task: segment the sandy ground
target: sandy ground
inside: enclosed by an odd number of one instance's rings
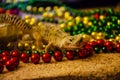
[[[6,70],[6,68],[2,74],[0,74],[0,80],[64,80],[77,80],[75,79],[86,80],[119,80],[120,78],[120,54],[116,53],[112,54],[108,53],[109,54],[95,54],[92,56],[86,59],[79,59],[70,61],[65,58],[64,58],[62,62],[56,62],[52,57],[52,59],[51,63],[44,63],[41,58],[41,60],[40,63],[36,65],[31,63],[32,62],[25,64],[21,62],[17,70],[11,72]]]

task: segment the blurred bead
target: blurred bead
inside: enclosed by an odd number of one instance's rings
[[[67,20],[73,20],[73,17],[71,16],[69,16]]]
[[[104,38],[105,38],[105,36],[103,32],[99,32],[98,35],[99,37]]]
[[[92,26],[92,22],[88,22],[88,26]]]
[[[27,43],[24,44],[26,50],[29,50],[30,49],[30,45]]]
[[[96,39],[104,39],[102,37],[98,36],[97,35]]]
[[[95,37],[97,34],[97,32],[92,32],[91,35]]]
[[[118,41],[120,40],[120,37],[118,36],[116,36],[115,40]]]
[[[28,23],[31,21],[28,19],[26,19],[25,22]]]
[[[117,20],[117,23],[120,24],[120,20]]]
[[[76,16],[78,17],[75,17],[76,24],[77,24],[81,21],[81,17],[80,16]]]
[[[63,15],[63,13],[61,12],[57,12],[57,16],[59,17],[62,17]]]
[[[110,26],[111,22],[107,22],[107,25]]]
[[[104,40],[103,39],[98,39],[97,42],[97,44],[100,46],[98,47],[102,47],[104,44]]]
[[[48,15],[49,18],[53,18],[54,17],[54,13],[50,12]]]
[[[114,43],[110,41],[106,41],[104,44],[107,49],[107,51],[111,52],[112,51],[114,50]]]
[[[88,23],[88,21],[87,20],[83,20],[84,25],[87,25]]]
[[[65,27],[65,23],[63,23],[59,25],[61,26],[59,27],[64,28]]]
[[[33,7],[32,10],[33,12],[37,12],[37,7]]]
[[[89,17],[85,16],[87,17],[83,17],[83,20],[88,21],[89,19]]]
[[[17,49],[21,49],[20,50],[24,48],[23,44],[22,43],[18,43],[17,47],[19,48]]]
[[[82,38],[83,36],[83,41],[86,42],[90,40],[90,36],[85,34],[83,34]]]
[[[94,14],[94,18],[97,19],[99,19],[99,14],[95,13],[97,14]]]
[[[51,10],[51,6],[50,8],[49,6],[45,8],[46,11],[50,11]]]
[[[117,43],[116,48],[116,52],[120,53],[120,43]]]
[[[65,11],[65,7],[63,5],[61,8],[60,6],[60,11]]]
[[[111,38],[107,41],[115,42],[114,41],[116,40]]]
[[[26,19],[30,18],[30,15],[25,15],[24,19],[25,18]]]
[[[100,15],[100,18],[101,20],[105,18],[105,16],[104,15]]]
[[[91,37],[90,42],[94,41],[96,40],[92,38]]]
[[[58,9],[58,6],[54,6],[53,9],[56,10]]]
[[[31,11],[32,10],[32,6],[28,5],[26,8],[27,11]]]
[[[33,50],[37,49],[36,48],[35,44],[34,46],[33,44],[31,48],[33,49],[31,50]]]
[[[70,23],[69,21],[67,25],[69,26],[73,26],[74,25],[73,21],[70,21]]]
[[[39,7],[38,10],[38,12],[43,12],[44,8],[43,10],[43,7]]]
[[[47,18],[48,17],[48,13],[46,12],[44,12],[43,15],[43,17]]]
[[[69,12],[65,12],[64,14],[64,18],[68,18],[70,15],[70,13]]]
[[[15,45],[11,42],[10,41],[7,45],[7,48],[12,49],[14,46]]]
[[[42,26],[42,23],[40,22],[39,21],[38,26]]]

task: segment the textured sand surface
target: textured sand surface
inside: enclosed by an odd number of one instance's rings
[[[96,54],[86,59],[79,59],[70,61],[65,58],[64,58],[62,62],[56,62],[53,58],[51,63],[44,63],[43,64],[42,59],[39,64],[36,65],[31,63],[23,64],[25,63],[20,63],[20,64],[17,70],[10,72],[6,70],[1,74],[0,75],[0,80],[42,80],[61,80],[62,79],[67,80],[74,80],[78,79],[83,80],[115,80],[119,80],[120,78],[120,54],[116,53],[112,54],[108,53],[110,54]]]

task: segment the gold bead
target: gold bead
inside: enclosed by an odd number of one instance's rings
[[[88,22],[88,26],[92,26],[92,22]]]
[[[96,40],[92,38],[91,37],[90,42],[94,41]]]
[[[54,10],[58,10],[58,6],[54,6],[53,8]]]
[[[100,18],[101,20],[105,18],[105,16],[104,15],[100,15]]]
[[[18,49],[23,49],[24,47],[22,43],[18,43],[17,45]]]
[[[32,7],[33,6],[28,5],[26,8],[27,11],[31,11]]]
[[[70,16],[66,19],[69,20],[73,20],[73,18],[74,17]]]
[[[110,38],[108,41],[114,42],[114,39]]]
[[[48,17],[48,13],[46,12],[44,12],[43,15],[43,17],[47,18]]]
[[[51,10],[51,6],[50,8],[49,6],[45,8],[46,11],[50,11]]]
[[[43,7],[39,7],[38,10],[38,12],[43,12],[44,8],[43,10]]]
[[[25,19],[26,19],[30,18],[30,15],[25,15]]]
[[[117,35],[120,37],[120,34]]]
[[[27,19],[25,21],[26,23],[30,23],[28,22],[31,20]]]
[[[59,11],[58,10],[57,15],[58,17],[62,17],[63,13]]]
[[[102,37],[98,36],[97,35],[96,39],[104,39]]]
[[[84,35],[81,37],[83,37],[83,41],[87,42],[88,41],[90,40],[90,36],[86,34],[82,34]]]
[[[42,23],[40,22],[39,21],[38,26],[42,26]]]
[[[64,18],[68,18],[70,15],[70,13],[69,12],[65,12],[64,14]]]
[[[37,12],[37,7],[34,7],[32,8],[33,12]]]
[[[74,25],[73,21],[70,21],[70,23],[69,21],[67,25],[69,26],[73,26]]]
[[[103,32],[99,32],[98,35],[99,36],[103,38],[105,37],[105,36]]]
[[[88,23],[88,21],[87,20],[83,20],[84,25],[87,25]]]
[[[93,37],[97,35],[97,32],[92,32],[91,34]]]
[[[11,42],[10,41],[7,45],[7,49],[8,48],[10,49],[14,47],[14,44]]]
[[[54,13],[50,12],[48,15],[49,18],[53,18],[54,17]]]
[[[111,23],[109,22],[107,22],[107,24],[109,27]]]
[[[29,50],[30,49],[30,45],[27,43],[25,43],[24,46],[26,50]]]
[[[116,36],[115,40],[118,41],[120,40],[120,36]]]
[[[65,23],[63,23],[59,25],[61,26],[59,27],[64,28],[65,27]]]
[[[60,6],[60,11],[65,11],[65,7],[63,5],[61,8]]]
[[[35,44],[34,46],[33,44],[31,48],[33,49],[31,50],[33,50],[37,49],[36,48]]]
[[[120,24],[120,20],[117,20],[117,23]]]
[[[83,20],[88,21],[89,19],[89,17],[85,16],[87,17],[83,17]]]
[[[78,17],[75,17],[76,24],[77,24],[81,21],[81,17],[80,16],[76,16]]]

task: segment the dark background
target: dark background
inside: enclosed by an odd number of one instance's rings
[[[66,4],[75,8],[87,8],[90,7],[88,8],[95,7],[100,7],[113,6],[117,5],[120,1],[120,0],[59,0]]]

